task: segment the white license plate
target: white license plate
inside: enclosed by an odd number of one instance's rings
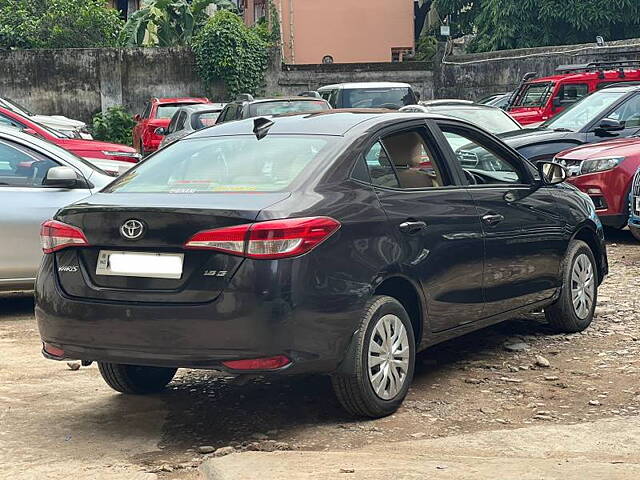
[[[180,279],[182,274],[184,254],[172,254],[100,250],[96,270],[96,275],[124,276],[149,278]]]

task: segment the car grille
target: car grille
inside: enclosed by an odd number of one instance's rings
[[[632,194],[631,205],[636,216],[640,216],[640,207],[640,203],[636,199],[640,198],[640,170],[638,170],[635,175],[633,181],[632,186],[632,190],[631,188]]]
[[[581,167],[582,161],[580,160],[576,160],[560,158],[555,158],[555,161],[565,167],[571,176],[575,176],[579,175]]]

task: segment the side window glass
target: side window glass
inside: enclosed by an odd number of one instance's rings
[[[5,115],[0,115],[0,124],[20,129],[25,128],[21,125],[16,122],[10,118],[3,116]]]
[[[178,114],[174,114],[167,128],[167,133],[171,134],[171,133],[175,132],[178,119]]]
[[[382,141],[390,158],[390,162],[395,168],[397,177],[401,188],[434,188],[446,185],[442,172],[435,157],[422,134],[422,129],[397,133],[386,137]]]
[[[179,116],[176,123],[175,131],[178,131],[183,129],[186,117],[186,112],[181,112],[179,115]]]
[[[151,110],[151,103],[149,102],[147,102],[145,106],[145,108],[142,115],[142,118],[147,119],[149,118]]]
[[[640,95],[636,95],[620,106],[610,114],[609,113],[608,118],[618,120],[626,128],[640,127]]]
[[[337,99],[339,90],[338,89],[330,91],[330,95],[328,101],[329,103],[333,108],[337,108]]]
[[[441,128],[445,137],[455,154],[455,155],[471,184],[517,184],[526,183],[526,178],[522,172],[523,166],[519,164],[518,159],[510,158],[495,152],[480,139],[471,133],[460,129],[445,126]]]
[[[395,188],[399,188],[399,183],[392,166],[386,153],[380,142],[376,142],[366,154],[365,158],[372,184],[377,186]]]
[[[558,92],[558,97],[562,105],[569,105],[579,100],[588,94],[588,84],[563,84],[560,88]]]
[[[55,162],[45,157],[38,155],[30,155],[21,149],[15,147],[2,142],[0,142],[0,188],[8,186],[11,187],[33,187],[42,186],[45,177],[49,169],[59,165]]]

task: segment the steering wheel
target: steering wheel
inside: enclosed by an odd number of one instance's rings
[[[470,185],[477,185],[483,183],[481,177],[465,169],[463,169],[463,171]]]

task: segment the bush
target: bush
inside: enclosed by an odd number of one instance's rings
[[[132,145],[132,130],[136,123],[131,115],[121,105],[108,108],[106,112],[97,114],[93,117],[92,126],[92,134],[95,139],[128,145]]]
[[[0,0],[0,48],[84,48],[116,46],[118,35],[124,23],[117,10],[108,7],[105,0]]]
[[[417,44],[416,49],[416,59],[420,61],[428,61],[432,59],[435,54],[437,50],[437,40],[435,36],[430,34],[426,32],[423,32],[420,37]]]
[[[220,10],[210,19],[202,30],[197,34],[192,43],[192,49],[195,54],[197,68],[200,76],[206,85],[210,86],[218,81],[223,81],[229,94],[233,97],[241,93],[256,94],[262,90],[264,85],[264,77],[268,62],[268,43],[253,29],[247,27],[238,15],[226,10]]]

